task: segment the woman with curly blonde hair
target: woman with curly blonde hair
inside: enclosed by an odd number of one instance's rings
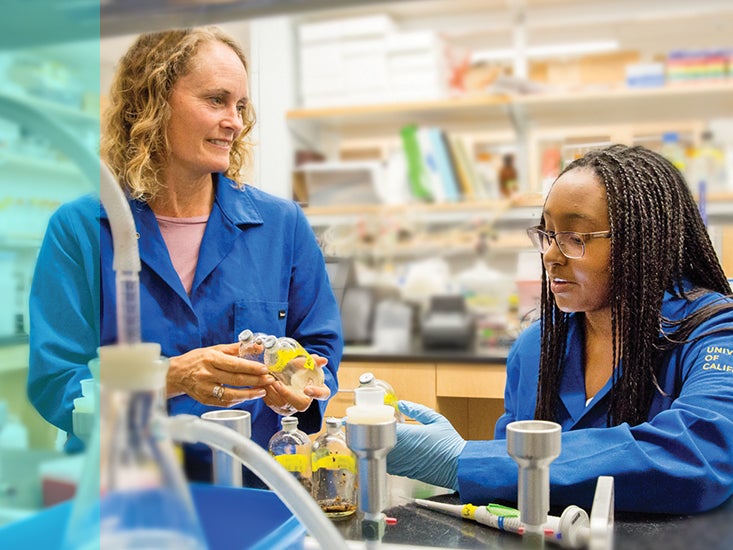
[[[142,34],[119,61],[103,123],[101,154],[128,197],[138,234],[141,263],[140,287],[142,340],[161,343],[162,354],[170,358],[167,385],[169,413],[201,414],[213,408],[230,407],[248,410],[252,416],[252,438],[264,447],[279,428],[281,415],[298,414],[302,430],[318,432],[328,397],[337,389],[336,372],[343,348],[338,307],[328,280],[323,256],[303,212],[293,201],[277,198],[242,182],[241,172],[249,152],[248,136],[256,120],[249,98],[246,57],[235,41],[217,28],[200,28]],[[69,449],[79,445],[72,428],[73,399],[81,395],[80,380],[90,377],[87,364],[99,346],[117,342],[115,278],[112,267],[112,238],[108,219],[97,198],[89,196],[63,206],[52,218],[39,256],[31,294],[32,324],[28,396],[44,417],[70,434]],[[245,329],[297,339],[314,356],[326,380],[297,394],[273,378],[263,364],[238,357],[237,335]],[[186,466],[190,479],[206,480],[211,474],[209,449],[186,448]]]

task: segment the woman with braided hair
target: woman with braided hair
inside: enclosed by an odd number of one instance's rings
[[[562,452],[550,468],[551,504],[590,506],[598,476],[614,476],[618,510],[671,513],[699,512],[715,507],[733,495],[733,296],[685,178],[668,160],[646,148],[615,145],[589,153],[568,165],[555,181],[546,198],[540,224],[527,232],[543,259],[541,318],[521,334],[508,356],[504,414],[496,424],[494,441],[464,441],[443,416],[421,405],[401,401],[400,410],[423,424],[398,426],[397,444],[388,457],[388,471],[458,490],[464,501],[477,503],[516,499],[517,465],[506,453],[506,427],[511,421],[537,419],[554,421],[562,426]]]

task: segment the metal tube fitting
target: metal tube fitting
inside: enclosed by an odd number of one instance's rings
[[[213,482],[217,485],[233,487],[242,487],[243,483],[242,476],[242,465],[228,454],[217,450],[212,450]],[[219,410],[209,411],[201,415],[202,419],[213,422],[232,429],[247,438],[251,438],[251,414],[246,411],[234,409]]]
[[[518,507],[520,511],[520,518],[528,531],[541,531],[546,521],[549,508],[549,464],[559,456],[561,448],[561,426],[553,422],[532,420],[512,422],[506,427],[507,439],[507,452],[519,465],[518,488]]]

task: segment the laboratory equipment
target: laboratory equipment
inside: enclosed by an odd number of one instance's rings
[[[213,482],[218,485],[233,487],[242,487],[242,468],[241,464],[225,453],[212,449]],[[236,409],[222,409],[218,410],[209,411],[201,415],[202,419],[220,424],[233,430],[247,438],[251,438],[251,414],[247,411]]]
[[[548,515],[542,529],[543,541],[548,541],[566,548],[587,548],[591,550],[613,550],[614,504],[614,478],[609,476],[599,476],[597,483],[590,518],[584,510],[574,505],[566,506],[560,517]],[[521,521],[519,510],[499,505],[476,506],[472,504],[455,505],[419,499],[415,499],[417,505],[450,515],[472,520],[491,527],[524,536],[527,531],[525,524]]]
[[[100,415],[91,439],[88,466],[85,470],[64,539],[63,549],[84,549],[99,546],[120,549],[206,549],[206,542],[183,473],[176,461],[171,440],[160,424],[160,398],[165,387],[168,361],[160,356],[159,344],[136,343],[123,346],[112,345],[99,348]],[[98,470],[92,466],[98,460]],[[98,370],[93,364],[89,370]]]
[[[429,349],[468,349],[472,346],[475,330],[474,319],[467,310],[465,300],[462,295],[435,295],[430,297],[430,301],[428,309],[421,319],[421,333],[423,347]]]
[[[393,407],[384,404],[384,389],[377,387],[364,387],[355,389],[355,405],[347,409],[346,424],[347,444],[358,456],[359,494],[358,508],[362,516],[362,537],[368,541],[380,541],[384,533],[386,517],[383,513],[387,498],[387,478],[386,463],[387,455],[396,443],[396,423]]]
[[[420,506],[454,516],[472,520],[496,529],[521,535],[525,534],[526,529],[520,518],[520,514],[518,510],[495,504],[491,504],[484,506],[476,506],[472,504],[455,505],[419,499],[414,502]],[[542,531],[545,541],[556,543],[566,548],[584,548],[590,540],[590,521],[587,513],[580,507],[573,505],[566,507],[560,517],[548,515]]]
[[[293,416],[282,417],[282,429],[273,435],[268,444],[269,452],[275,459],[279,463],[298,480],[305,489],[310,493],[312,489],[312,477],[311,460],[312,446],[311,441],[307,434],[297,428],[298,424],[298,418]]]
[[[239,460],[263,480],[273,490],[313,536],[323,549],[347,548],[346,542],[303,486],[291,475],[280,467],[269,454],[252,441],[230,429],[201,419],[192,415],[177,415],[167,419],[167,430],[176,441],[188,443],[204,443],[217,450],[225,452]]]
[[[395,417],[398,422],[404,422],[404,415],[399,411],[398,404],[398,399],[395,390],[387,381],[376,378],[374,374],[370,372],[365,372],[360,375],[359,380],[360,387],[380,387],[385,391],[384,404],[393,407],[395,412]]]
[[[325,418],[326,431],[313,442],[312,467],[313,497],[327,516],[333,518],[338,518],[350,516],[356,511],[357,504],[357,482],[356,455],[348,448],[342,428],[342,423],[341,419],[330,417]]]
[[[293,338],[285,337],[279,337],[272,346],[268,347],[266,342],[264,354],[264,362],[273,376],[292,390],[306,397],[302,390],[307,386],[322,386],[325,380],[322,368],[316,364],[312,356]]]
[[[549,492],[549,464],[559,456],[561,448],[561,427],[558,423],[538,420],[515,421],[506,426],[507,453],[519,465],[518,486],[518,505],[521,520],[530,538],[536,534],[542,538],[543,527],[546,522],[550,505]]]

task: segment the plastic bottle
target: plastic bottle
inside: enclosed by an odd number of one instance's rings
[[[9,414],[4,426],[0,431],[0,450],[5,449],[11,449],[24,450],[29,448],[29,438],[27,429],[18,417],[12,414]]]
[[[378,387],[383,389],[385,393],[384,400],[384,404],[394,408],[395,419],[399,422],[404,422],[404,415],[399,411],[398,404],[398,400],[394,388],[386,381],[376,378],[374,374],[370,372],[366,372],[359,376],[359,387]]]
[[[692,189],[698,191],[703,187],[708,191],[713,192],[725,191],[728,186],[727,184],[725,150],[715,141],[712,131],[707,130],[702,133],[699,146],[695,149],[690,168],[689,183]]]
[[[312,489],[312,476],[311,459],[312,446],[309,436],[297,428],[299,418],[292,416],[282,418],[282,430],[273,435],[268,446],[270,454],[303,485],[309,493]]]
[[[272,375],[295,392],[302,394],[305,387],[310,385],[317,386],[324,384],[324,376],[322,368],[317,366],[312,356],[293,338],[285,337],[280,337],[270,346],[270,341],[266,341],[263,361]]]
[[[97,548],[134,549],[170,549],[200,550],[207,546],[183,472],[175,459],[172,443],[162,425],[160,400],[165,386],[168,361],[160,357],[160,347],[157,343],[100,347],[100,360],[90,361],[90,368],[96,379],[101,381],[99,388],[99,403],[101,407],[88,447],[83,477],[80,481],[61,550]]]
[[[687,171],[687,157],[684,149],[680,143],[679,136],[676,132],[665,132],[662,137],[662,145],[660,149],[660,154],[666,158],[685,176]]]
[[[357,506],[357,479],[356,456],[347,445],[340,419],[332,417],[325,418],[326,431],[313,443],[312,466],[313,496],[327,516],[333,518],[345,517],[355,513]]]

